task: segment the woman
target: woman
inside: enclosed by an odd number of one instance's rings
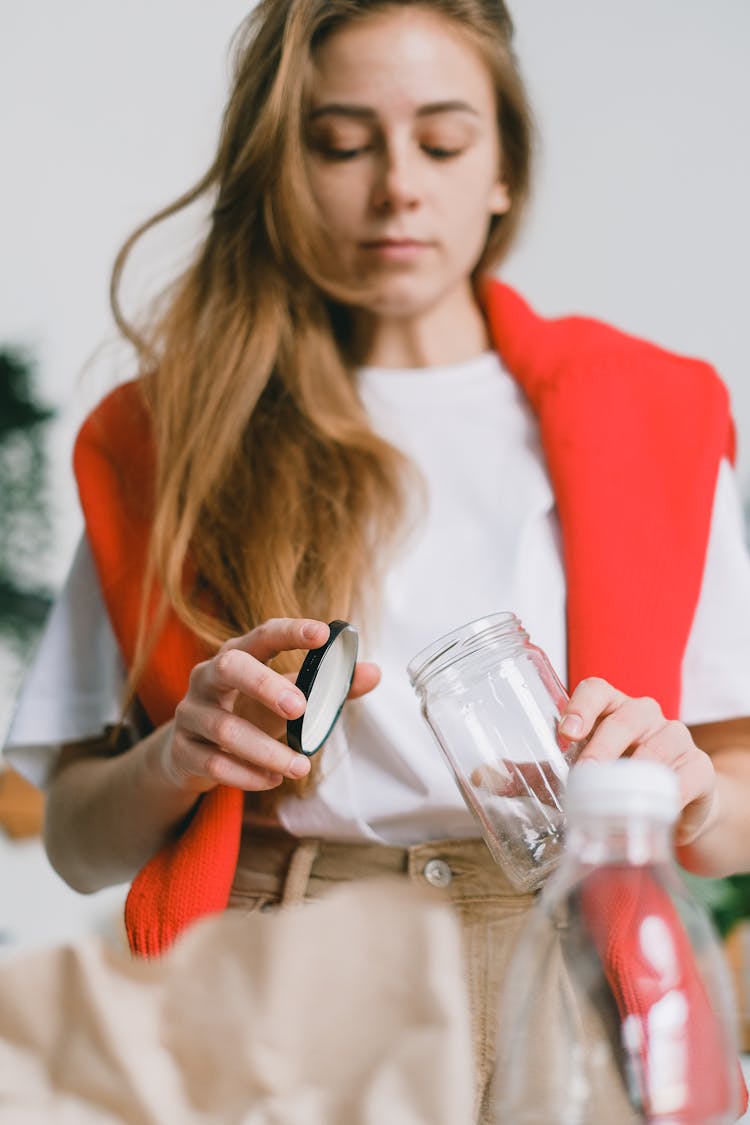
[[[49,766],[46,845],[55,869],[81,892],[136,877],[127,907],[131,943],[139,952],[157,952],[196,916],[229,905],[246,909],[313,896],[335,879],[395,871],[454,899],[464,924],[481,1096],[493,1055],[489,1011],[524,904],[499,879],[419,716],[403,667],[420,648],[458,623],[497,609],[514,609],[574,688],[562,728],[573,738],[591,734],[586,757],[655,756],[677,771],[681,789],[680,858],[691,870],[711,874],[750,867],[750,831],[744,811],[750,786],[750,687],[735,670],[750,653],[750,574],[727,466],[732,436],[725,391],[711,370],[585,320],[545,322],[491,275],[515,235],[529,187],[531,119],[512,48],[510,19],[499,0],[451,0],[394,4],[346,0],[264,0],[247,20],[215,162],[197,187],[134,234],[120,255],[114,273],[115,312],[142,359],[138,380],[114,392],[85,423],[76,447],[76,468],[88,533],[70,582],[104,605],[85,626],[96,642],[74,667],[79,699],[116,659],[114,635],[129,672],[130,718],[117,743],[103,733],[115,687],[96,692],[94,714],[51,742],[65,742]],[[119,314],[116,290],[131,245],[145,230],[206,193],[214,200],[208,236],[157,316],[138,334]],[[313,765],[282,742],[286,722],[306,707],[293,679],[303,650],[324,644],[332,617],[357,621],[374,662],[358,663],[342,719]],[[44,742],[22,705],[11,742]],[[471,871],[471,904],[461,888]]]

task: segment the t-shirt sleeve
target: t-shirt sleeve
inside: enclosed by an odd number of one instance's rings
[[[15,769],[36,786],[43,788],[47,783],[61,746],[66,743],[97,736],[121,719],[126,672],[105,608],[88,541],[84,534],[77,548],[65,583],[53,607],[19,694],[3,751],[4,757]]]
[[[750,561],[742,510],[736,479],[729,463],[722,460],[717,482],[707,554],[700,595],[682,666],[682,700],[680,718],[689,725],[750,716]]]

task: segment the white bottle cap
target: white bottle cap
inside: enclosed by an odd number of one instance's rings
[[[675,773],[660,763],[630,758],[621,758],[611,762],[582,762],[572,768],[567,782],[566,809],[570,822],[593,815],[616,816],[643,816],[667,823],[675,822],[679,811],[679,788]]]

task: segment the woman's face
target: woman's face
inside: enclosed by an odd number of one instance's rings
[[[461,29],[442,16],[408,4],[402,10],[382,12],[333,32],[317,52],[312,80],[308,146],[309,171],[313,193],[333,245],[335,279],[369,285],[364,307],[378,318],[413,318],[467,298],[471,291],[469,277],[483,250],[491,217],[509,210],[509,192],[500,177],[500,153],[494,89],[488,69]]]

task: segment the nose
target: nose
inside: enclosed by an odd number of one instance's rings
[[[379,161],[371,196],[372,206],[379,211],[394,211],[411,210],[419,205],[421,198],[417,162],[415,156],[407,151],[384,148]]]

